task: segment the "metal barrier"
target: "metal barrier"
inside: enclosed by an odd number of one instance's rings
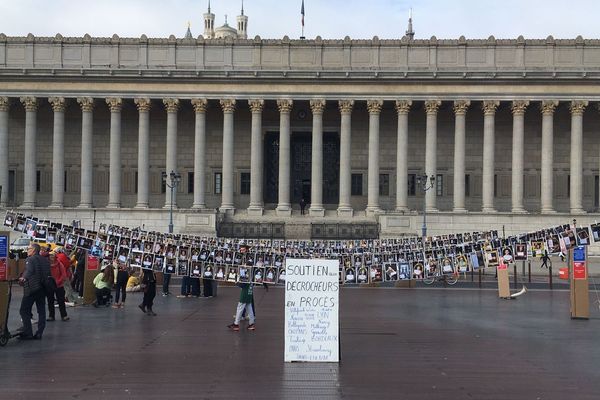
[[[266,223],[244,222],[225,222],[221,221],[217,226],[217,237],[238,238],[267,239],[285,239],[285,223]]]
[[[325,239],[334,240],[357,239],[375,239],[379,238],[380,226],[376,223],[350,223],[346,224],[330,223],[311,223],[311,239]]]

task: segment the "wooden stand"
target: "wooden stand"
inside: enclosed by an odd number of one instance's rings
[[[506,267],[502,270],[502,263],[497,269],[497,278],[499,298],[504,299],[511,299],[509,278],[508,269],[505,263],[504,266]]]
[[[569,249],[569,270],[570,292],[570,311],[572,319],[589,319],[589,288],[587,262],[587,250],[586,246],[581,246],[574,249]]]

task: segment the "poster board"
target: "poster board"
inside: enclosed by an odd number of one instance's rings
[[[0,281],[6,281],[8,278],[8,254],[9,246],[8,239],[9,239],[7,235],[2,234],[0,237]]]
[[[285,292],[284,357],[284,362],[339,362],[339,260],[311,259],[285,259],[286,288]]]
[[[508,266],[503,261],[497,266],[497,277],[498,289],[499,297],[503,299],[511,299]]]
[[[569,275],[570,279],[570,297],[571,303],[570,310],[572,319],[589,319],[589,289],[587,269],[587,246],[577,246],[570,250],[571,271]]]
[[[100,273],[99,261],[97,257],[88,255],[85,257],[86,261],[86,265],[84,269],[84,279],[83,304],[92,304],[96,298],[95,291],[95,287],[93,283],[94,278]]]

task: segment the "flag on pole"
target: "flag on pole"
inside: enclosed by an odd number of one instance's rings
[[[304,27],[304,18],[305,14],[304,5],[304,0],[302,0],[301,11],[301,19],[302,27]]]

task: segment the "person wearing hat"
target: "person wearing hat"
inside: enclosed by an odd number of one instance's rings
[[[111,293],[111,288],[114,281],[114,269],[107,264],[103,264],[101,268],[101,272],[94,278],[93,283],[95,287],[96,299],[93,304],[95,308],[101,305],[109,306]]]
[[[55,298],[58,305],[62,321],[68,321],[69,319],[66,309],[65,300],[65,292],[64,283],[68,280],[64,265],[58,260],[57,255],[54,251],[49,253],[50,269],[51,274],[56,283],[56,290],[47,294],[49,317],[48,315],[47,321],[55,321],[55,306],[54,308]]]

